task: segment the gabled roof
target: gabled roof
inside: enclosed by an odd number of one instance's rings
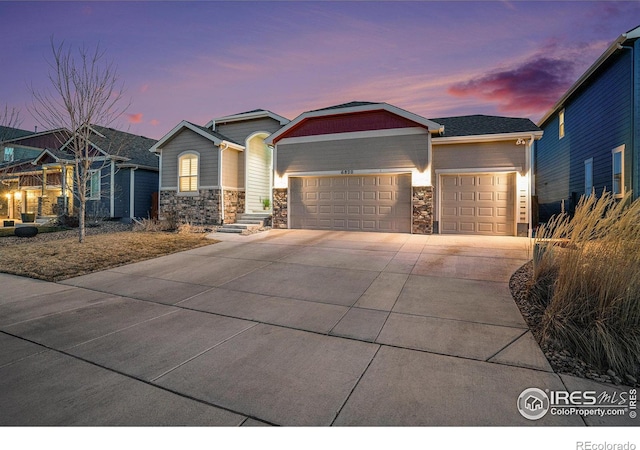
[[[244,146],[239,144],[217,132],[205,127],[200,126],[187,121],[183,120],[152,146],[147,150],[150,152],[156,153],[161,149],[163,145],[171,140],[180,132],[185,129],[188,129],[213,142],[215,146],[220,146],[222,143],[238,150],[244,150]]]
[[[442,138],[462,136],[471,136],[488,135],[508,133],[518,133],[541,132],[540,128],[527,118],[516,118],[496,116],[480,115],[471,115],[467,116],[462,116],[438,118],[430,119],[445,126],[445,132]]]
[[[409,120],[428,129],[431,134],[440,134],[444,132],[444,127],[440,124],[418,115],[386,103],[380,103],[356,101],[346,103],[327,107],[321,109],[308,111],[303,113],[282,128],[265,139],[266,144],[271,145],[277,142],[281,137],[304,121],[315,117],[332,116],[336,115],[383,110]]]
[[[159,165],[158,158],[148,151],[157,141],[154,139],[100,126],[94,125],[91,128],[100,134],[93,133],[89,139],[94,145],[107,154],[127,161],[130,164],[137,164],[149,167],[157,168]]]
[[[348,108],[364,106],[369,106],[378,104],[380,104],[375,102],[357,101],[352,101],[350,102],[331,106],[314,110],[312,110],[312,112],[319,111],[324,111],[331,110]]]
[[[205,128],[215,129],[216,124],[228,123],[263,118],[271,118],[277,121],[282,125],[285,125],[290,122],[289,119],[274,113],[268,110],[260,109],[253,110],[217,118],[212,120],[205,125]]]
[[[59,148],[69,139],[72,134],[70,131],[65,128],[57,128],[59,129],[47,130],[36,133],[32,133],[6,141],[5,144],[8,143],[25,147],[29,147],[37,149],[52,148]]]
[[[12,127],[0,126],[0,141],[6,141],[14,139],[23,137],[28,135],[33,134],[33,132],[21,129],[13,128]]]
[[[538,125],[542,126],[546,122],[557,112],[564,107],[565,103],[595,74],[602,65],[606,63],[609,58],[620,50],[622,50],[622,45],[634,41],[640,37],[640,26],[638,26],[619,36],[582,76],[575,82],[546,114],[538,121]]]

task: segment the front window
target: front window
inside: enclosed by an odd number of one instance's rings
[[[90,172],[90,176],[88,190],[88,199],[93,200],[98,200],[100,197],[100,193],[101,175],[99,170],[95,170]]]
[[[560,111],[559,116],[559,137],[560,139],[564,137],[565,135],[565,111],[564,109]]]
[[[617,197],[622,197],[624,194],[624,155],[623,153],[625,146],[623,145],[616,148],[612,151],[613,179],[613,194]]]
[[[5,147],[4,150],[4,156],[3,160],[6,162],[10,162],[14,161],[14,149],[10,147]]]
[[[593,191],[593,157],[584,162],[585,178],[585,195],[590,196]]]
[[[198,188],[198,155],[191,153],[183,155],[179,159],[179,192],[197,192]]]

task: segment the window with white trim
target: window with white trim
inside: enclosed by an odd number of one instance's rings
[[[101,173],[99,169],[90,171],[88,191],[87,194],[88,200],[100,200],[101,177]]]
[[[584,161],[585,188],[585,195],[588,196],[592,195],[593,191],[593,158],[590,158]]]
[[[612,150],[612,174],[613,178],[612,185],[612,190],[615,197],[623,197],[625,189],[624,186],[624,152],[625,146],[624,144]]]
[[[3,160],[6,162],[13,162],[14,160],[14,148],[10,147],[5,147],[4,150],[4,156]]]
[[[562,109],[559,114],[559,139],[562,139],[565,135],[565,111],[566,110]]]
[[[178,180],[179,192],[197,192],[198,188],[198,155],[194,153],[187,153],[179,157],[179,169]]]

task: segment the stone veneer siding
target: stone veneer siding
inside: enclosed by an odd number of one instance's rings
[[[288,188],[273,188],[273,203],[272,228],[277,229],[277,228],[284,229],[288,227]]]
[[[412,234],[433,234],[433,186],[414,186],[412,189]]]
[[[191,223],[197,225],[202,225],[206,224],[221,225],[221,197],[219,189],[201,189],[198,195],[178,195],[177,191],[160,191],[159,212],[160,218],[166,218],[173,215],[178,223]]]
[[[224,191],[224,223],[227,224],[235,223],[237,214],[242,214],[245,210],[245,191],[241,190],[235,190],[226,188]]]

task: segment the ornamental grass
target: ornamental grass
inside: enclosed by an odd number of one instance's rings
[[[611,193],[606,192],[599,198],[594,195],[582,197],[572,218],[562,213],[539,228],[535,241],[534,283],[530,290],[532,298],[543,312],[542,327],[543,343],[567,349],[585,361],[598,367],[612,370],[619,374],[631,374],[637,377],[640,371],[640,198],[632,202],[629,194],[618,200]]]

